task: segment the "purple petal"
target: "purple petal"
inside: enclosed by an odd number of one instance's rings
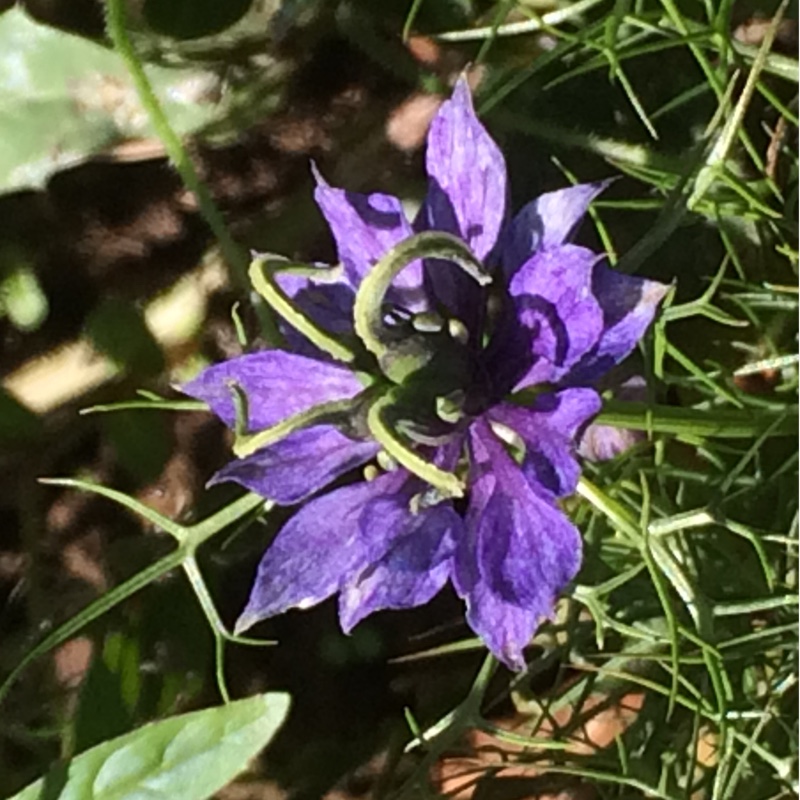
[[[253,492],[282,505],[288,505],[300,502],[318,491],[336,478],[373,458],[381,448],[373,441],[356,441],[347,437],[329,424],[296,431],[274,444],[260,450],[248,457],[230,462],[211,479],[210,485],[228,481],[235,481]]]
[[[295,607],[308,608],[326,599],[361,572],[367,564],[367,550],[362,541],[360,519],[367,504],[375,498],[399,490],[408,474],[398,471],[385,474],[370,482],[362,482],[333,491],[307,503],[284,526],[261,560],[248,602],[236,625],[236,631],[240,632],[260,621]]]
[[[229,386],[232,381],[239,384],[248,398],[249,426],[254,430],[266,428],[290,416],[322,403],[351,398],[363,390],[363,385],[349,369],[282,350],[265,350],[235,358],[209,367],[194,379],[181,387],[181,391],[206,403],[228,426],[233,427],[235,420],[235,411]]]
[[[601,182],[574,186],[543,194],[524,206],[513,219],[504,235],[501,260],[505,274],[509,279],[520,266],[539,250],[560,246],[571,239],[593,199],[612,182],[607,180]]]
[[[462,527],[462,520],[449,503],[442,503],[413,515],[409,509],[407,499],[401,496],[388,496],[380,502],[370,504],[361,521],[363,536],[376,538],[371,546],[382,552],[363,572],[342,588],[339,605],[340,622],[344,631],[349,632],[361,619],[379,610],[409,608],[424,604],[440,591],[450,576],[453,547]],[[378,530],[381,536],[374,537]]]
[[[355,290],[375,263],[393,247],[413,234],[412,226],[406,217],[400,200],[394,196],[378,193],[365,195],[331,187],[314,168],[314,172],[317,183],[315,198],[329,225],[336,241],[339,259],[342,263],[349,283]],[[425,309],[425,295],[422,286],[422,263],[417,261],[408,265],[395,279],[393,286],[396,301],[413,311]]]
[[[669,290],[670,286],[649,280],[616,272],[601,264],[596,264],[592,279],[592,292],[599,302],[603,316],[603,330],[597,344],[571,371],[567,380],[572,384],[592,382],[627,357],[641,339],[654,317],[659,304]]]
[[[470,91],[464,78],[458,81],[451,98],[443,104],[433,121],[428,136],[426,163],[429,179],[428,192],[415,224],[415,230],[438,230],[448,232],[464,240],[479,259],[485,259],[495,247],[506,216],[506,168],[502,154],[474,113]],[[481,290],[475,281],[451,263],[432,259],[425,262],[425,277],[429,295],[463,323],[473,336],[477,336]]]
[[[525,454],[522,465],[522,469],[532,487],[549,498],[563,497],[574,492],[580,473],[580,466],[575,457],[575,443],[578,433],[588,420],[599,412],[602,404],[599,395],[592,388],[573,388],[537,396],[530,408],[503,403],[492,408],[489,413],[490,417],[515,431],[522,439],[525,445]]]
[[[505,219],[506,195],[506,166],[501,152],[475,114],[468,85],[463,77],[458,81],[451,98],[443,104],[433,121],[428,136],[426,165],[430,183],[426,206],[426,228],[448,231],[464,239],[479,259],[485,258],[494,247]]]
[[[588,426],[579,443],[578,452],[582,457],[591,461],[604,461],[609,460],[625,452],[646,438],[646,434],[642,431],[619,428],[603,425],[593,424]]]
[[[494,434],[485,420],[478,418],[470,428],[471,471],[470,498],[466,521],[466,532],[457,549],[454,582],[459,593],[467,602],[467,621],[497,656],[512,667],[519,668],[523,663],[522,650],[529,641],[539,621],[552,614],[557,594],[572,580],[580,565],[581,541],[577,530],[560,510],[537,492]]]
[[[512,670],[523,670],[527,664],[522,651],[530,642],[544,616],[538,608],[527,608],[505,600],[484,582],[478,582],[471,589],[469,593],[464,595],[467,607],[466,618],[469,625],[480,637],[492,653]],[[550,607],[546,613],[552,612]]]
[[[355,337],[353,321],[354,290],[343,273],[336,279],[331,279],[329,269],[321,269],[319,279],[284,273],[276,273],[277,283],[294,304],[320,327],[327,332],[343,339]],[[316,358],[327,358],[319,349],[288,323],[280,318],[279,327],[291,351]]]
[[[513,311],[503,315],[501,325],[489,350],[489,359],[498,384],[512,388],[520,388],[541,383],[557,382],[596,345],[603,331],[603,311],[591,291],[594,264],[599,257],[590,250],[572,245],[565,245],[537,253],[522,265],[510,282],[509,289]]]

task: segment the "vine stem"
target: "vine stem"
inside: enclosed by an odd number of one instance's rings
[[[420,745],[426,746],[426,753],[414,774],[406,782],[393,797],[396,800],[419,796],[419,775],[426,776],[431,768],[447,750],[454,746],[466,730],[481,726],[483,721],[480,709],[491,679],[498,664],[492,653],[487,653],[467,696],[458,707],[425,733],[416,738],[405,748],[406,752]]]
[[[0,685],[0,705],[18,677],[34,660],[71,638],[91,622],[105,614],[124,600],[193,558],[198,548],[206,541],[259,508],[266,508],[264,498],[248,493],[195,525],[184,527],[140,502],[116,490],[74,479],[40,479],[41,483],[88,491],[107,498],[136,513],[174,538],[179,546],[159,560],[135,574],[126,581],[107,592],[47,635],[31,649],[24,656]],[[208,607],[213,604],[203,584],[203,590],[197,597],[208,617]],[[190,566],[188,576],[195,592],[203,581],[198,572],[192,572]],[[221,630],[214,627],[213,631],[232,641],[247,641],[240,637],[232,637],[223,626]]]
[[[106,0],[106,28],[107,34],[131,77],[140,102],[148,117],[156,134],[163,144],[168,157],[185,185],[195,198],[200,214],[210,229],[217,242],[224,261],[228,264],[233,279],[240,289],[250,294],[248,275],[249,258],[244,250],[233,239],[223,218],[208,189],[201,180],[181,140],[172,127],[153,89],[140,58],[134,48],[127,30],[125,0]],[[272,342],[277,331],[275,323],[269,310],[258,301],[255,305],[264,335]]]

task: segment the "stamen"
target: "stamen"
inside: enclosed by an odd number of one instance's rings
[[[462,390],[457,390],[447,395],[436,398],[436,412],[438,417],[444,421],[453,424],[457,423],[462,417],[464,413],[464,405],[466,401],[466,393]]]
[[[429,231],[412,236],[397,245],[378,261],[362,281],[356,295],[354,310],[355,330],[365,347],[376,356],[384,374],[396,383],[402,383],[405,378],[427,364],[435,354],[424,337],[441,333],[442,329],[432,316],[424,314],[416,315],[412,323],[419,334],[417,341],[410,337],[399,343],[385,325],[383,317],[384,299],[394,279],[403,269],[419,259],[436,258],[454,264],[465,271],[482,286],[491,282],[491,277],[466,244],[455,236],[442,232]]]
[[[497,437],[506,447],[511,457],[519,464],[524,460],[526,449],[525,442],[516,431],[502,423],[490,419],[489,424],[492,431]]]

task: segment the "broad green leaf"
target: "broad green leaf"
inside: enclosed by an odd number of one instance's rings
[[[18,7],[0,16],[0,191],[42,186],[53,171],[78,162],[121,141],[152,136],[149,120],[140,105],[119,55],[96,43],[35,22]],[[147,73],[178,134],[191,133],[220,115],[220,108],[211,100],[217,88],[217,79],[210,73],[198,69],[182,70],[148,66]]]
[[[61,800],[175,800],[204,800],[231,781],[273,737],[285,718],[289,707],[289,695],[269,692],[225,705],[181,715],[146,725],[130,733],[97,746],[66,763],[55,766],[48,775],[25,788],[9,800],[40,800],[43,796]]]

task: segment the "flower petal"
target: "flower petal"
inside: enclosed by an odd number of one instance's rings
[[[503,403],[492,408],[488,414],[490,418],[510,428],[520,436],[526,446],[522,469],[532,487],[541,494],[552,499],[565,496],[574,492],[580,473],[580,466],[575,457],[575,442],[579,431],[589,419],[598,413],[602,405],[600,397],[592,388],[569,388],[557,392],[538,395],[530,407],[524,407]]]
[[[509,279],[523,263],[539,250],[560,246],[570,240],[594,198],[610,184],[610,180],[578,185],[543,194],[525,205],[512,220],[503,238],[503,248],[501,260],[505,274]]]
[[[343,339],[354,339],[353,309],[355,296],[354,291],[343,271],[334,279],[330,274],[330,268],[321,265],[320,278],[316,278],[280,272],[276,273],[276,281],[285,294],[292,300],[295,306],[326,332]],[[303,335],[282,319],[278,319],[278,325],[291,351],[319,359],[330,358],[324,354]]]
[[[427,229],[444,230],[460,237],[468,244],[479,259],[485,258],[495,246],[505,218],[506,208],[506,166],[501,152],[475,114],[468,85],[463,76],[458,82],[450,99],[443,103],[432,123],[428,136],[426,164],[429,181],[429,190],[425,205]]]
[[[659,305],[671,286],[650,280],[617,272],[600,263],[594,267],[592,279],[592,292],[599,302],[603,316],[603,330],[595,348],[584,356],[571,370],[567,380],[572,384],[592,382],[628,356],[638,343],[653,320]]]
[[[426,165],[429,178],[428,192],[414,225],[416,230],[438,230],[450,233],[464,240],[479,259],[486,259],[495,248],[506,216],[506,166],[501,152],[475,114],[469,89],[465,78],[460,78],[451,98],[442,105],[431,125],[427,142]],[[425,278],[429,296],[465,325],[473,338],[478,336],[479,309],[482,292],[475,280],[451,263],[430,258],[425,263]]]
[[[212,477],[210,485],[228,481],[235,481],[253,492],[282,505],[298,503],[321,489],[336,478],[368,461],[376,455],[380,448],[374,441],[354,441],[329,424],[296,431],[274,444],[260,450],[248,457],[230,462]]]
[[[400,200],[394,196],[380,193],[361,194],[331,187],[314,167],[316,181],[315,198],[329,225],[337,244],[338,256],[343,265],[349,283],[355,290],[375,263],[393,247],[413,234],[412,226],[406,217]],[[416,311],[425,309],[425,295],[422,285],[422,263],[417,261],[408,265],[393,281],[394,300],[410,310]]]
[[[646,439],[646,433],[642,431],[615,427],[593,423],[587,426],[580,439],[578,446],[578,453],[584,458],[594,461],[602,461],[611,459],[626,451],[638,443]],[[636,374],[619,384],[614,396],[615,400],[620,400],[628,402],[645,402],[648,397],[647,385],[643,376]]]
[[[466,618],[469,625],[480,637],[492,653],[512,670],[523,670],[527,664],[522,651],[529,644],[541,621],[543,615],[540,609],[532,607],[528,608],[508,601],[491,589],[486,582],[481,581],[476,583],[464,597],[467,607]],[[550,613],[553,608],[548,608],[546,613]]]
[[[470,501],[466,519],[466,532],[457,549],[454,581],[458,593],[467,601],[467,621],[497,656],[511,667],[518,668],[523,664],[522,650],[529,641],[539,621],[552,614],[557,595],[575,575],[580,565],[581,541],[577,530],[558,508],[534,490],[525,476],[492,432],[486,420],[478,418],[470,429],[471,474]]]
[[[538,252],[522,265],[510,281],[509,290],[513,311],[503,314],[488,353],[488,360],[497,384],[507,390],[543,383],[556,383],[596,345],[603,331],[603,311],[591,291],[594,264],[600,257],[589,250],[571,244]]]
[[[372,539],[384,552],[367,566],[363,572],[342,588],[339,604],[339,615],[343,630],[348,633],[360,620],[379,610],[409,608],[425,604],[440,591],[450,576],[453,547],[463,525],[462,520],[449,503],[442,503],[414,514],[409,509],[407,499],[395,494],[369,505],[360,521],[365,539]],[[380,530],[380,537],[374,536]]]
[[[408,474],[399,471],[383,475],[370,482],[362,482],[333,491],[305,504],[283,527],[261,560],[249,600],[235,627],[238,633],[260,621],[295,607],[308,608],[326,599],[363,570],[367,563],[367,552],[362,540],[360,519],[366,505],[375,498],[399,490]]]
[[[365,388],[349,369],[293,353],[274,349],[249,354],[208,367],[193,380],[181,387],[181,391],[206,403],[228,426],[234,427],[235,413],[229,382],[237,382],[248,398],[249,425],[252,430],[266,428],[292,415],[309,409],[317,404],[351,398]]]

